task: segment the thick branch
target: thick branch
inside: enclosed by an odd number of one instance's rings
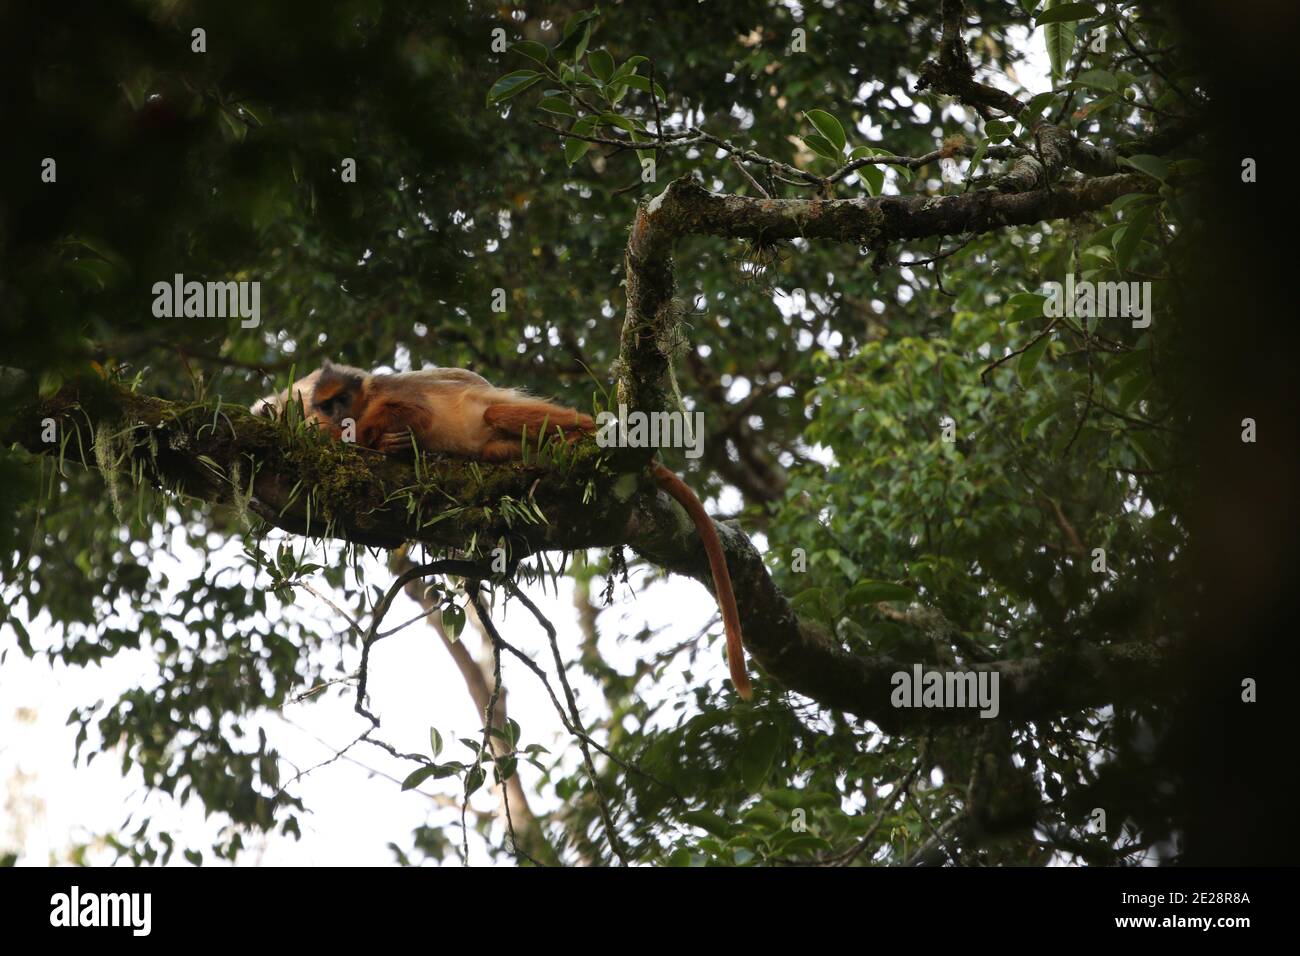
[[[679,179],[638,208],[626,251],[628,300],[619,363],[619,395],[635,409],[655,411],[671,408],[671,348],[677,330],[673,249],[678,238],[692,233],[766,241],[797,238],[845,241],[877,246],[896,240],[986,232],[997,228],[1071,216],[1101,208],[1125,193],[1150,190],[1153,182],[1137,174],[1113,176],[1025,193],[977,192],[945,197],[884,197],[826,200],[753,198],[713,194],[692,178]],[[887,729],[970,718],[950,710],[924,712],[896,710],[889,705],[892,675],[911,666],[879,655],[868,657],[850,654],[812,625],[800,621],[775,585],[753,543],[740,531],[718,524],[739,603],[747,648],[764,669],[786,686],[819,702],[872,719]],[[1145,644],[1082,652],[1053,652],[1034,659],[977,665],[1000,672],[1004,715],[1021,717],[1062,711],[1104,702],[1129,687],[1145,693],[1164,656]],[[684,517],[665,525],[662,511],[636,511],[629,539],[639,553],[673,571],[709,582],[705,557]]]
[[[594,444],[581,446],[568,466],[475,463],[427,455],[418,475],[408,462],[293,436],[282,425],[255,417],[235,406],[216,414],[212,406],[186,405],[132,393],[92,377],[69,383],[53,398],[21,407],[3,430],[5,443],[15,441],[37,454],[58,454],[59,444],[41,441],[42,420],[53,419],[71,452],[83,445],[90,460],[91,434],[104,428],[119,435],[114,452],[121,481],[134,468],[161,490],[208,502],[237,504],[250,479],[254,497],[249,506],[271,524],[294,532],[390,547],[408,538],[439,547],[461,547],[476,534],[480,542],[508,541],[513,557],[547,549],[568,550],[626,544],[651,561],[711,586],[711,575],[699,539],[685,513],[640,470],[616,464]],[[729,525],[717,523],[738,598],[747,648],[770,677],[823,705],[856,714],[894,732],[974,719],[974,711],[893,709],[890,676],[912,665],[880,655],[854,656],[796,617],[748,537]],[[978,666],[1000,671],[1002,717],[1041,718],[1109,702],[1123,695],[1146,696],[1165,656],[1151,644],[1050,652],[1035,658]],[[533,502],[546,518],[528,522],[510,503]],[[595,494],[584,504],[588,482]]]
[[[1019,195],[980,191],[948,196],[878,196],[834,200],[767,199],[710,193],[697,181],[686,177],[673,181],[661,195],[640,207],[629,248],[629,262],[644,270],[636,279],[639,292],[647,282],[672,278],[672,269],[652,259],[668,250],[679,235],[700,234],[768,241],[801,238],[876,245],[894,241],[987,232],[1006,226],[1032,224],[1047,220],[1067,218],[1102,208],[1125,193],[1153,191],[1154,181],[1135,173],[1085,180]]]
[[[655,411],[672,408],[669,357],[677,335],[673,249],[678,237],[693,234],[767,241],[800,238],[850,242],[877,247],[893,241],[988,232],[1002,227],[1070,217],[1102,208],[1125,193],[1152,191],[1155,182],[1139,174],[1123,174],[1020,193],[978,191],[949,196],[881,196],[833,200],[756,198],[712,193],[691,177],[674,180],[661,194],[639,206],[626,248],[627,300],[618,371],[620,397],[632,408]]]

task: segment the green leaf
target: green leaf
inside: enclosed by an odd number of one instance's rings
[[[970,161],[967,175],[970,177],[977,175],[978,168],[984,157],[990,144],[989,139],[982,139],[972,155]]]
[[[747,790],[752,793],[760,791],[769,776],[779,751],[781,743],[781,733],[775,724],[762,724],[744,740],[740,756],[741,779]]]
[[[1021,292],[1010,297],[1007,304],[1010,310],[1010,314],[1007,320],[1009,324],[1044,315],[1043,308],[1049,297],[1039,293]]]
[[[784,827],[787,820],[767,806],[759,805],[746,812],[743,817],[743,822],[747,827],[770,831],[781,831]]]
[[[878,196],[882,192],[885,176],[884,169],[878,165],[867,165],[859,168],[856,172],[866,186],[869,195]]]
[[[417,787],[425,780],[432,776],[437,769],[436,765],[431,764],[418,768],[406,777],[401,786],[402,791],[406,791],[411,790]]]
[[[1121,157],[1119,163],[1130,166],[1147,175],[1163,182],[1168,175],[1168,167],[1164,160],[1150,154],[1141,154],[1129,157]]]
[[[1119,95],[1111,93],[1088,103],[1078,112],[1083,119],[1090,119],[1097,116],[1120,103],[1122,99]]]
[[[821,588],[811,587],[799,592],[789,600],[790,607],[798,614],[811,614],[815,616],[823,616],[825,606],[824,593]]]
[[[50,398],[60,390],[64,380],[62,373],[56,370],[46,370],[41,373],[38,383],[38,396],[44,399]]]
[[[238,142],[243,142],[247,133],[247,127],[242,121],[225,108],[220,109],[220,117],[226,130],[232,139]]]
[[[595,9],[580,11],[570,15],[565,22],[562,33],[562,37],[567,40],[577,32],[578,28],[583,26],[597,18],[599,14],[598,8]]]
[[[1160,444],[1152,432],[1146,431],[1131,430],[1126,432],[1126,436],[1146,467],[1154,469],[1158,467],[1162,457]]]
[[[1151,354],[1148,349],[1137,349],[1110,362],[1102,374],[1102,381],[1108,384],[1134,372],[1139,368],[1149,365]]]
[[[1134,374],[1127,379],[1121,389],[1117,405],[1120,411],[1125,411],[1131,406],[1133,402],[1143,394],[1152,383],[1149,367],[1139,367]]]
[[[580,60],[586,51],[598,11],[584,11],[571,15],[566,21],[561,42],[555,48],[556,58],[568,58],[575,62]]]
[[[1051,335],[1042,335],[1038,340],[1021,354],[1017,367],[1017,375],[1022,385],[1028,384],[1045,352],[1051,338]]]
[[[441,752],[443,748],[443,741],[440,733],[436,728],[430,727],[430,742],[432,755],[436,758]]]
[[[559,115],[574,117],[576,113],[572,105],[566,100],[557,96],[548,96],[539,101],[538,106],[542,110]]]
[[[984,132],[990,141],[1005,138],[1012,136],[1013,130],[1012,124],[1001,120],[993,120],[985,124]]]
[[[1069,4],[1063,5],[1053,0],[1048,0],[1049,9],[1039,16],[1038,24],[1044,25],[1045,42],[1053,76],[1059,79],[1064,75],[1065,65],[1069,60],[1074,48],[1076,24],[1074,22],[1048,21],[1042,19],[1051,15],[1054,10],[1062,10],[1074,5]]]
[[[442,623],[447,635],[448,639],[454,643],[458,638],[465,624],[465,610],[458,605],[453,603],[444,607],[442,611]]]
[[[550,60],[550,50],[544,45],[534,41],[524,40],[511,45],[510,50],[525,56],[541,64],[545,65]]]
[[[1205,162],[1201,159],[1194,157],[1176,160],[1169,163],[1169,172],[1182,176],[1189,177],[1202,174],[1206,168]]]
[[[1153,202],[1157,199],[1153,194],[1140,192],[1134,192],[1121,195],[1110,204],[1110,209],[1114,212],[1118,212],[1137,202],[1149,201]]]
[[[1038,426],[1048,419],[1057,415],[1064,411],[1073,407],[1073,402],[1069,398],[1046,403],[1041,406],[1023,422],[1020,432],[1022,439],[1028,439]]]
[[[1027,115],[1033,117],[1039,117],[1043,115],[1047,106],[1053,103],[1058,95],[1053,91],[1046,91],[1032,97],[1027,105]]]
[[[869,146],[860,146],[853,149],[849,154],[849,159],[854,160],[862,158],[869,158],[874,156],[881,151]]]
[[[1048,24],[1090,19],[1099,16],[1095,4],[1079,2],[1049,4],[1048,8],[1038,15],[1035,21],[1036,27]]]
[[[843,152],[846,142],[846,138],[843,127],[833,115],[821,109],[814,109],[805,112],[805,116],[821,136],[834,146],[834,158],[838,158]]]
[[[566,161],[570,166],[587,153],[593,144],[583,140],[568,138],[564,144],[564,153]]]
[[[573,52],[573,61],[576,63],[581,61],[588,48],[594,26],[594,23],[588,22],[580,33],[580,37]]]
[[[645,92],[650,92],[651,88],[649,79],[636,74],[626,77],[625,81],[629,87]],[[654,95],[661,100],[667,99],[666,93],[660,84],[656,82],[654,85]]]
[[[1100,69],[1092,69],[1084,72],[1078,76],[1077,83],[1087,87],[1103,90],[1109,92],[1115,92],[1118,88],[1117,78],[1112,72]]]
[[[1083,263],[1086,269],[1099,269],[1106,265],[1114,262],[1114,256],[1111,249],[1102,245],[1093,245],[1083,250],[1080,256],[1081,263],[1084,257],[1090,257],[1098,261],[1091,263]]]
[[[823,157],[838,161],[841,154],[835,150],[833,144],[824,137],[818,134],[807,134],[802,137],[805,144],[814,152]]]
[[[654,150],[638,149],[636,152],[638,163],[644,163],[648,160],[653,161],[655,154]],[[640,143],[649,143],[653,142],[653,138],[637,130],[633,130],[630,134],[630,138],[635,142]]]
[[[519,70],[508,74],[497,80],[488,93],[487,100],[488,105],[504,101],[522,92],[532,86],[542,78],[543,74],[530,70]]]
[[[587,57],[588,64],[593,74],[603,83],[607,82],[614,74],[614,59],[605,49],[590,51]]]
[[[896,164],[890,164],[890,166],[905,182],[909,183],[913,181],[914,177],[913,171],[908,167]]]
[[[781,857],[792,857],[802,855],[822,854],[831,850],[831,845],[824,839],[808,833],[795,833],[787,839],[779,839],[773,847]]]
[[[593,144],[583,140],[566,138],[564,144],[564,151],[566,160],[570,166],[587,153]],[[575,122],[570,129],[572,133],[580,135],[590,135],[595,131],[596,121],[595,117],[585,116]]]
[[[613,80],[620,80],[636,72],[639,64],[648,60],[648,57],[641,55],[634,55],[618,67],[613,76]]]
[[[1122,269],[1127,270],[1133,255],[1137,249],[1156,211],[1156,206],[1146,206],[1140,208],[1134,213],[1126,226],[1114,234],[1112,241],[1117,263]]]
[[[18,644],[23,653],[30,657],[34,652],[29,633],[25,626],[15,616],[5,614],[2,621],[12,627],[16,632]],[[76,716],[75,710],[66,723],[71,724]]]
[[[913,590],[891,582],[868,579],[857,583],[849,592],[846,598],[846,608],[851,612],[867,606],[882,602],[901,601],[912,601],[917,596]]]
[[[806,791],[784,788],[783,789],[766,792],[763,799],[787,813],[791,812],[805,804]]]
[[[484,769],[480,766],[474,766],[470,771],[466,779],[465,788],[465,796],[468,797],[478,790],[484,782],[486,777]]]
[[[709,811],[701,810],[685,811],[680,818],[686,823],[704,830],[709,833],[721,838],[726,838],[732,828],[732,823],[724,818]]]
[[[619,114],[611,113],[602,113],[599,117],[600,123],[611,125],[628,132],[634,132],[637,128],[636,123],[632,120]]]

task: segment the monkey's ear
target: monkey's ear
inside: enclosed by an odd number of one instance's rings
[[[321,367],[323,371],[327,371],[333,367],[330,359],[325,358]]]

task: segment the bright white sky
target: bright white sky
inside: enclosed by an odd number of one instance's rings
[[[21,864],[38,865],[63,861],[69,846],[118,829],[130,813],[136,826],[146,816],[173,833],[180,845],[206,849],[217,831],[194,800],[185,810],[169,799],[145,799],[138,770],[120,775],[120,753],[103,755],[90,766],[71,766],[75,728],[64,723],[72,707],[116,696],[155,674],[144,652],[122,653],[101,667],[73,668],[26,660],[7,636],[0,646],[8,652],[0,671],[0,778],[6,788],[0,818],[0,851],[19,849]],[[413,828],[429,821],[452,822],[454,814],[416,792],[405,793],[372,770],[401,779],[413,768],[368,745],[358,745],[342,760],[313,771],[292,788],[312,812],[302,821],[302,841],[276,836],[249,846],[243,862],[290,865],[381,865],[393,862],[389,841],[406,848]],[[426,752],[430,725],[439,729],[445,741],[442,759],[471,759],[457,738],[481,736],[481,727],[463,683],[434,631],[417,624],[375,646],[370,669],[371,708],[382,718],[384,738],[402,750]],[[630,588],[619,586],[614,606],[599,616],[600,646],[607,661],[624,673],[632,671],[640,646],[619,638],[648,627],[658,635],[649,647],[662,648],[690,639],[716,618],[716,605],[702,585],[681,579],[644,584],[645,570],[633,574]],[[318,703],[293,705],[261,722],[273,746],[283,754],[282,779],[327,759],[365,730],[365,722],[352,711],[352,686],[341,685]],[[567,751],[567,740],[543,687],[506,655],[505,670],[511,716],[522,725],[525,743],[540,742],[554,753]],[[574,615],[571,584],[565,581],[559,598],[534,586],[529,593],[558,628],[566,660],[576,660],[579,637]],[[553,668],[545,636],[521,606],[495,619],[505,638],[533,655],[549,671]],[[232,545],[205,568],[197,555],[173,548],[178,574],[186,578],[242,565]],[[1038,33],[1017,79],[1034,93],[1048,89],[1046,56]],[[703,653],[694,673],[717,684],[725,675],[715,620],[712,649]],[[599,691],[573,666],[569,673],[585,715],[599,707]],[[296,607],[322,620],[337,620],[337,615],[311,595],[299,591]],[[391,626],[415,616],[420,609],[403,593],[385,620]],[[679,673],[653,688],[667,700],[681,699],[690,691]],[[535,810],[546,811],[554,802],[530,795],[537,771],[523,763],[520,768]],[[38,648],[54,642],[46,620],[26,622]],[[721,502],[705,502],[711,511],[733,512],[739,497],[728,493]],[[421,788],[456,795],[458,783],[441,780]],[[482,846],[471,836],[471,862],[488,862]],[[484,789],[474,803],[484,810],[494,809],[495,801]],[[370,579],[386,586],[392,576],[377,564]],[[1008,41],[1024,49],[1027,32],[1016,28]],[[479,638],[468,625],[464,635],[477,655]],[[1013,90],[1017,85],[992,76],[994,84]],[[112,855],[103,851],[93,858],[106,863]]]

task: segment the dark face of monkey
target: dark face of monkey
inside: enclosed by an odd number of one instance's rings
[[[321,415],[337,425],[341,425],[344,419],[357,417],[357,406],[364,382],[364,373],[346,366],[334,366],[327,359],[323,365],[312,395],[312,405]]]

